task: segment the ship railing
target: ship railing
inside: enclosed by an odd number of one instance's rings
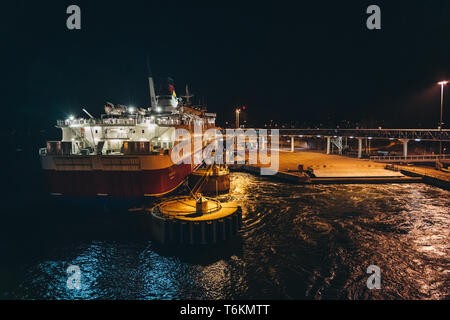
[[[116,118],[106,118],[99,120],[102,122],[100,122],[101,124],[114,125],[136,125],[137,123],[136,119],[132,119]]]
[[[98,124],[111,125],[129,125],[131,126],[143,123],[148,124],[155,123],[159,125],[166,126],[170,126],[179,125],[182,123],[180,119],[168,118],[157,118],[156,120],[143,118],[139,119],[133,118],[103,118],[101,119],[77,119],[69,120],[71,119],[61,120],[57,120],[57,126],[62,127],[73,126],[94,125]]]
[[[177,125],[181,124],[181,121],[177,119],[157,119],[156,122],[158,125],[162,125],[169,126]]]
[[[77,119],[69,120],[71,119],[67,119],[65,120],[57,120],[57,125],[61,127],[70,126],[75,126],[92,125],[97,123],[99,122],[95,119]]]
[[[121,134],[117,133],[115,134],[106,134],[104,137],[104,139],[109,140],[116,140],[114,139],[121,140],[126,140],[130,139],[130,136],[126,133]]]
[[[115,125],[135,125],[138,123],[136,119],[125,118],[105,118],[101,119],[77,119],[69,120],[71,119],[63,120],[57,120],[57,126],[62,127],[73,126],[94,125],[98,124]]]

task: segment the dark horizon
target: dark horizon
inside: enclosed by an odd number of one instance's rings
[[[355,4],[305,4],[297,8],[285,6],[271,7],[256,6],[215,8],[169,7],[153,7],[141,2],[128,2],[124,5],[84,1],[35,4],[18,1],[3,22],[5,26],[3,60],[6,64],[3,87],[8,90],[3,98],[4,108],[13,120],[6,125],[6,130],[47,129],[60,119],[72,114],[83,116],[81,107],[96,115],[102,114],[105,101],[148,108],[149,102],[146,63],[146,54],[150,56],[152,70],[156,79],[168,75],[174,78],[177,94],[181,96],[187,83],[195,97],[205,99],[210,111],[218,113],[218,124],[234,120],[234,108],[245,105],[247,110],[242,117],[252,124],[261,125],[270,120],[301,125],[339,125],[342,121],[363,122],[365,126],[408,128],[414,127],[437,128],[440,111],[440,89],[436,81],[450,78],[449,57],[450,48],[449,23],[450,3],[443,1],[422,4],[377,2],[381,9],[382,30],[367,30],[366,25],[366,8],[373,3],[366,1]],[[82,14],[82,30],[67,30],[65,9],[71,4],[79,4]],[[450,109],[444,103],[444,123]],[[447,103],[449,92],[446,87],[444,96]]]

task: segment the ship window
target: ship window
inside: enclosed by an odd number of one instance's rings
[[[96,135],[98,132],[98,130],[95,130]]]
[[[142,133],[145,133],[145,130],[142,130]]]

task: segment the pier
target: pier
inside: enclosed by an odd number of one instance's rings
[[[378,163],[369,160],[352,158],[338,155],[334,155],[317,152],[304,151],[296,152],[279,151],[279,167],[278,172],[271,176],[266,176],[282,180],[299,183],[310,184],[337,184],[360,183],[411,183],[422,182],[421,176],[409,177],[405,175],[399,170],[398,171],[386,169],[386,164]],[[249,164],[241,164],[232,165],[230,169],[246,171],[259,174],[260,168],[269,166],[260,164]],[[306,173],[312,171],[312,176]],[[299,165],[303,168],[299,171]]]
[[[450,173],[436,170],[430,167],[416,166],[398,165],[396,164],[391,166],[393,170],[397,170],[408,176],[415,177],[421,177],[423,182],[428,184],[442,188],[450,191]]]
[[[446,143],[450,142],[450,130],[446,129],[308,129],[279,129],[279,135],[282,139],[286,139],[290,146],[286,149],[277,147],[279,155],[278,171],[273,174],[267,176],[291,182],[309,184],[338,184],[361,183],[415,183],[422,182],[449,189],[450,177],[450,172],[437,170],[432,167],[416,166],[411,164],[439,162],[448,165],[450,154],[408,155],[408,142],[412,140],[417,143],[424,141]],[[401,142],[403,151],[401,156],[386,155],[382,156],[370,156],[370,145],[372,140],[385,140],[391,144],[397,141]],[[245,164],[234,164],[229,168],[260,174],[262,168],[269,168],[271,165],[255,164],[249,163],[248,155],[245,155]],[[351,141],[357,141],[357,152],[353,158],[349,152]],[[309,148],[309,141],[315,141],[315,147]],[[296,140],[300,140],[302,147],[296,148]],[[272,149],[269,145],[261,147],[263,148]],[[262,129],[251,129],[259,133]]]

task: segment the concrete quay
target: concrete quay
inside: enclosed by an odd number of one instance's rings
[[[417,166],[396,165],[392,165],[393,170],[397,170],[405,175],[412,177],[418,177],[422,178],[423,182],[428,184],[442,188],[450,191],[450,172],[439,171],[431,167]]]
[[[293,152],[279,151],[279,166],[278,171],[273,175],[267,175],[268,178],[272,177],[277,179],[296,183],[311,184],[338,184],[361,183],[411,183],[422,182],[422,177],[418,176],[413,177],[407,176],[400,171],[386,169],[386,165],[368,160],[364,159],[359,159],[317,152]],[[256,164],[247,164],[237,164],[229,166],[231,170],[240,170],[258,174],[260,173],[260,168],[265,167],[269,169],[270,165]],[[306,169],[312,169],[313,176],[306,173]],[[299,165],[303,165],[303,171],[298,170]]]

